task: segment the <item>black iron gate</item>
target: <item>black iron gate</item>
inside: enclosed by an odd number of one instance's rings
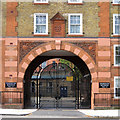
[[[30,106],[36,108],[75,108],[77,109],[87,107],[85,108],[89,108],[90,106],[90,98],[91,100],[90,91],[90,83],[87,81],[88,79],[89,78],[85,79],[84,77],[80,78],[76,74],[70,67],[65,64],[61,63],[54,63],[49,65],[43,69],[38,71],[35,76],[36,76],[37,79],[32,78],[31,83],[31,89]]]

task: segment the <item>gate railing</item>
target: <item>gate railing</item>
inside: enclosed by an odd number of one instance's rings
[[[104,107],[102,106],[107,107],[120,107],[120,97],[118,98],[115,97],[116,94],[114,93],[94,93],[94,106],[99,107]]]
[[[23,93],[20,91],[0,91],[0,104],[18,104],[22,103],[22,100],[23,96],[22,98]]]

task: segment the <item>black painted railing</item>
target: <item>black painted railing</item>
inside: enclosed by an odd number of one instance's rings
[[[20,91],[0,91],[0,104],[18,104],[22,103],[23,93]]]
[[[120,96],[118,94],[112,93],[94,93],[94,106],[99,107],[120,107]]]

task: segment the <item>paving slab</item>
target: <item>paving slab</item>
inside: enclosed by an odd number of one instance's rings
[[[120,110],[116,109],[117,110],[94,110],[88,109],[86,110],[80,109],[78,110],[81,114],[81,112],[86,115],[93,117],[117,117],[115,118],[119,117],[120,119]]]

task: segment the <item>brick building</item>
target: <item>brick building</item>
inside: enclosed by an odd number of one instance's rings
[[[24,108],[25,98],[25,82],[28,86],[33,72],[37,67],[37,66],[47,60],[54,58],[62,58],[70,61],[78,67],[81,72],[82,76],[89,74],[89,78],[88,83],[91,87],[89,88],[90,98],[90,105],[92,109],[99,107],[105,107],[118,106],[120,98],[120,35],[120,13],[119,15],[120,7],[120,0],[101,0],[97,1],[77,0],[57,0],[59,1],[51,0],[29,0],[28,2],[13,0],[7,0],[7,2],[2,1],[2,36],[0,42],[0,56],[1,54],[0,61],[0,77],[1,104],[3,108]],[[79,101],[79,94],[77,101],[81,102],[81,98]],[[27,92],[29,94],[29,88]]]

